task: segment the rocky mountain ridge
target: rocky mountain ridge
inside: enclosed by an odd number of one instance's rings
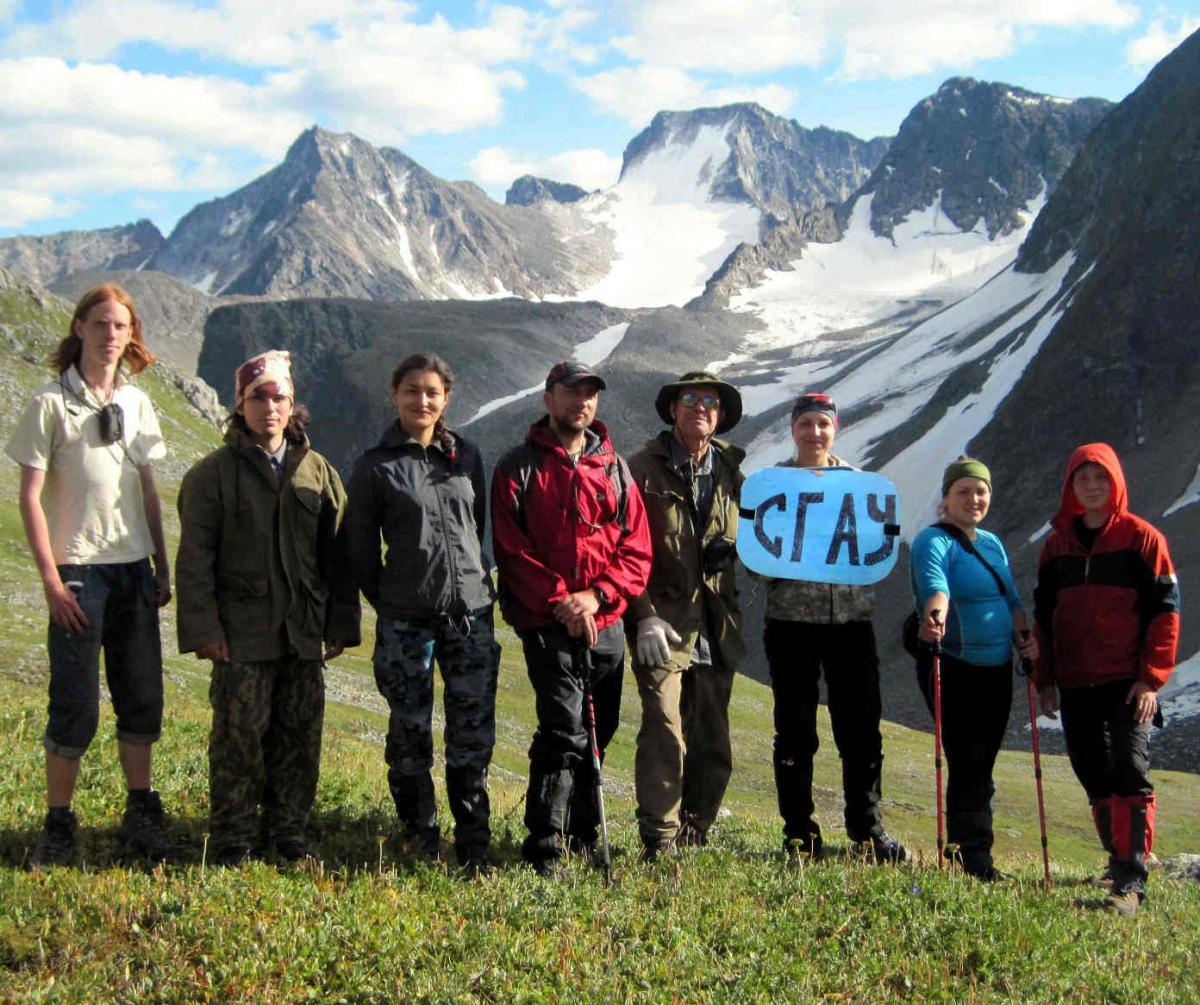
[[[0,239],[0,267],[27,277],[34,282],[45,285],[55,282],[72,273],[87,270],[125,270],[142,268],[163,245],[165,238],[151,221],[143,219],[134,223],[102,229],[66,231],[42,236],[19,236]]]
[[[1044,189],[1051,194],[1082,141],[1113,105],[1096,97],[1067,100],[1033,92],[1007,84],[980,81],[967,77],[954,77],[943,83],[935,94],[918,103],[901,124],[899,132],[868,181],[842,209],[842,219],[847,219],[855,201],[874,192],[870,225],[875,234],[889,237],[896,226],[914,211],[932,205],[939,197],[941,211],[950,223],[964,232],[981,225],[992,239],[1020,225],[1016,215]]]

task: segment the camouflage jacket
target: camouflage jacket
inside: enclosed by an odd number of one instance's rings
[[[782,579],[756,577],[765,582],[767,591],[766,617],[778,620],[795,621],[819,624],[838,624],[870,620],[874,610],[874,589],[870,586],[848,586]],[[829,466],[854,467],[831,453]],[[799,467],[793,458],[777,465],[784,467]]]
[[[672,463],[668,430],[648,441],[628,462],[646,507],[653,550],[653,562],[646,595],[630,606],[634,619],[653,612],[671,624],[683,641],[671,647],[671,669],[687,668],[701,625],[703,605],[708,605],[708,643],[719,650],[724,667],[736,670],[743,665],[745,651],[732,550],[720,568],[704,576],[701,559],[705,548],[716,538],[736,541],[740,492],[744,479],[739,466],[745,455],[743,450],[719,440],[711,440],[710,447],[715,453],[713,497],[704,529],[697,540],[690,502],[690,474]]]
[[[334,467],[305,443],[287,447],[281,480],[278,484],[268,456],[243,431],[231,426],[222,447],[197,462],[184,477],[177,497],[182,530],[176,559],[177,627],[180,652],[188,652],[225,638],[233,661],[254,662],[279,659],[293,651],[300,659],[321,659],[323,641],[340,641],[351,646],[360,643],[360,607],[339,534],[347,499]]]

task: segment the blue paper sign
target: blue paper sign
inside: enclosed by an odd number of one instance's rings
[[[881,581],[891,572],[897,562],[900,504],[898,489],[884,475],[845,468],[804,468],[774,467],[753,472],[742,487],[737,545],[739,557],[749,570],[770,577],[845,585],[865,585]]]

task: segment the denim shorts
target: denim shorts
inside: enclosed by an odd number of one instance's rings
[[[58,566],[61,580],[73,590],[89,624],[81,634],[68,632],[50,621],[47,645],[50,663],[49,716],[44,742],[47,752],[65,757],[81,757],[96,734],[99,715],[99,662],[103,650],[108,688],[116,716],[117,739],[134,742],[154,742],[160,737],[163,706],[162,659],[155,581],[148,558],[131,563]]]

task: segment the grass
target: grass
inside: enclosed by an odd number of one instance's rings
[[[164,611],[167,717],[154,772],[186,852],[179,863],[154,868],[124,859],[115,837],[123,796],[109,709],[83,766],[75,805],[82,824],[77,868],[32,874],[19,868],[37,835],[43,807],[41,737],[45,718],[44,608],[15,510],[15,471],[0,465],[0,731],[9,752],[0,779],[0,1000],[28,1002],[340,1001],[511,1002],[608,1001],[753,1002],[828,1000],[1163,1002],[1200,1000],[1195,932],[1200,925],[1200,886],[1156,876],[1147,907],[1129,923],[1096,910],[1100,893],[1081,881],[1102,864],[1082,794],[1063,758],[1044,759],[1055,885],[1042,892],[1035,796],[1028,754],[1004,752],[996,770],[998,863],[1016,879],[992,888],[934,868],[933,767],[930,735],[885,723],[884,820],[915,854],[914,863],[889,869],[849,860],[840,833],[840,771],[824,712],[817,777],[818,812],[833,854],[819,864],[787,865],[781,856],[770,761],[770,691],[739,677],[731,710],[736,770],[711,846],[650,867],[637,862],[631,781],[638,697],[627,677],[623,724],[611,746],[604,776],[617,856],[615,886],[606,888],[597,872],[573,860],[562,882],[545,882],[519,865],[523,786],[534,705],[515,636],[503,626],[497,748],[492,772],[493,824],[500,869],[473,879],[451,867],[394,855],[384,841],[393,826],[382,755],[386,708],[375,691],[367,645],[337,660],[330,670],[322,777],[313,822],[324,854],[323,863],[295,869],[259,861],[239,869],[211,869],[203,860],[207,807],[207,665],[174,653],[172,609]],[[1194,774],[1156,773],[1160,803],[1159,855],[1200,850],[1200,780]],[[172,500],[179,472],[218,441],[214,432],[190,414],[168,383],[154,384],[153,370],[142,379],[155,398],[177,462],[162,471],[163,496]],[[0,321],[44,341],[62,318],[0,300]],[[8,400],[18,404],[44,376],[17,352],[7,368]],[[14,405],[0,411],[0,436],[12,425]]]

